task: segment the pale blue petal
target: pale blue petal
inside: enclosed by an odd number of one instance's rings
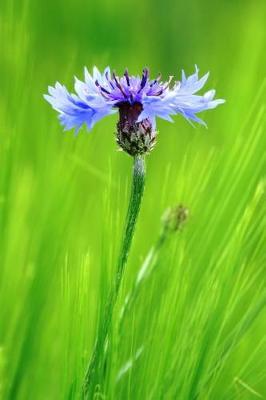
[[[113,105],[105,101],[101,95],[95,92],[89,93],[87,84],[81,81],[76,78],[75,85],[76,94],[70,94],[64,86],[57,82],[54,87],[48,87],[48,95],[44,95],[44,97],[52,106],[55,110],[59,112],[59,120],[66,130],[75,128],[77,133],[84,123],[90,131],[95,123],[106,116],[115,112]],[[87,75],[85,79],[89,80],[91,76]]]

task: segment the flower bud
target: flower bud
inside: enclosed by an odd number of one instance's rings
[[[182,228],[186,222],[189,216],[189,209],[181,205],[178,206],[176,206],[168,208],[164,214],[162,219],[164,226],[167,231],[174,232],[182,229]]]

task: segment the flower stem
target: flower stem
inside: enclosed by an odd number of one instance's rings
[[[157,265],[157,260],[161,249],[165,243],[167,238],[169,237],[166,230],[162,229],[156,242],[154,246],[150,250],[139,270],[133,286],[126,296],[125,300],[120,312],[119,319],[119,331],[120,333],[125,318],[136,299],[142,287],[145,282],[156,269]]]
[[[85,376],[83,388],[83,399],[91,398],[91,396],[95,388],[99,383],[99,379],[104,366],[104,355],[112,320],[113,312],[118,296],[120,287],[129,253],[140,208],[145,184],[145,161],[144,156],[136,156],[134,159],[132,185],[131,193],[126,220],[125,230],[123,236],[122,245],[118,260],[116,274],[105,308],[98,332],[98,334],[91,359],[88,366]]]

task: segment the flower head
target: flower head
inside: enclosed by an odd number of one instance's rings
[[[92,76],[85,67],[85,82],[75,79],[75,94],[69,93],[65,87],[58,83],[48,89],[49,94],[44,96],[54,109],[59,112],[59,118],[66,131],[75,127],[77,133],[84,123],[90,131],[94,124],[107,115],[119,111],[119,120],[117,126],[117,141],[120,147],[131,155],[145,153],[151,150],[155,144],[156,130],[156,117],[171,121],[173,115],[180,114],[189,121],[195,121],[201,124],[206,124],[196,115],[204,110],[211,109],[224,102],[221,98],[214,100],[215,90],[211,90],[202,95],[195,94],[205,85],[209,74],[205,74],[201,79],[198,75],[198,67],[193,75],[186,77],[183,70],[181,81],[177,81],[171,86],[172,77],[166,82],[162,82],[160,74],[156,79],[150,79],[148,68],[144,69],[141,76],[130,76],[127,69],[122,77],[119,77],[107,67],[102,74],[94,67]]]

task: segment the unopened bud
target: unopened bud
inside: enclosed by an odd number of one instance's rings
[[[182,205],[178,205],[180,206],[176,206],[168,208],[164,214],[162,219],[163,221],[164,226],[167,231],[171,231],[174,232],[182,229],[187,220],[189,215],[189,211],[188,208],[187,208]]]

